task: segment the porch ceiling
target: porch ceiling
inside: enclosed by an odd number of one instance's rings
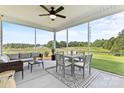
[[[124,6],[114,5],[63,5],[65,9],[58,14],[60,14],[64,15],[68,18],[64,19],[56,17],[55,21],[51,21],[49,17],[47,16],[41,17],[37,15],[40,14],[46,14],[47,12],[39,6],[37,5],[0,5],[0,14],[4,15],[3,20],[6,21],[18,24],[34,27],[41,29],[47,30],[50,31],[59,31],[68,28],[78,25],[82,23],[84,23],[97,19],[114,14],[120,12],[124,10]],[[55,8],[57,8],[60,6],[58,5],[54,5]],[[48,5],[46,7],[50,8],[52,6]]]

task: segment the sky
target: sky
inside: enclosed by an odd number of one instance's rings
[[[116,37],[120,31],[124,28],[124,12],[122,12],[117,14],[116,14],[99,19],[95,20],[90,22],[91,38],[91,42],[93,42],[97,39],[108,39],[112,37]],[[9,43],[25,43],[34,44],[34,37],[35,29],[33,28],[28,27],[20,25],[4,22],[3,23],[3,42],[4,44]],[[87,23],[86,23],[68,29],[69,31],[69,42],[72,41],[87,41]],[[37,35],[36,33],[37,39],[37,44],[46,44],[48,41],[53,40],[53,32],[48,32],[44,30],[37,29]],[[57,32],[56,37],[57,41],[66,41],[66,30],[62,30],[64,31]]]

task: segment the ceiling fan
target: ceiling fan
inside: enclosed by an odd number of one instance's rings
[[[52,21],[54,21],[56,17],[65,18],[66,18],[66,16],[58,14],[57,13],[65,9],[63,8],[65,7],[61,6],[55,10],[54,9],[56,8],[52,7],[51,8],[50,10],[46,7],[44,5],[40,5],[40,7],[41,7],[47,11],[49,13],[47,14],[39,14],[39,16],[49,16]]]

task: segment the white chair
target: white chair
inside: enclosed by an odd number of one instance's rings
[[[75,62],[74,64],[74,68],[77,67],[79,67],[81,69],[82,67],[83,71],[83,77],[84,79],[85,72],[85,68],[88,67],[89,67],[89,74],[91,74],[91,67],[90,66],[92,58],[92,55],[85,55],[84,60],[85,61]]]
[[[71,66],[71,73],[72,71],[72,63],[66,60],[65,59],[63,54],[56,54],[56,73],[58,71],[58,67],[61,68],[62,66],[63,77],[65,77],[65,67],[67,67]]]
[[[78,58],[74,58],[74,61],[77,62],[84,61],[85,52],[76,52],[76,55],[81,55],[83,57]]]

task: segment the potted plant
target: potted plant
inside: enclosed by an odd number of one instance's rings
[[[45,57],[48,57],[49,53],[48,51],[45,51],[44,54]]]
[[[51,60],[55,60],[55,49],[53,49],[52,48],[51,53],[52,51]]]

